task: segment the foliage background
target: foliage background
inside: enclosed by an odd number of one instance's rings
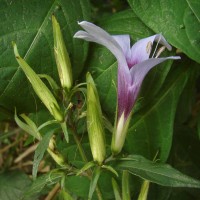
[[[59,83],[53,50],[53,39],[51,19],[51,14],[55,14],[62,28],[63,34],[72,63],[74,79],[76,83],[83,81],[87,70],[91,72],[95,80],[99,93],[103,110],[105,114],[113,124],[116,101],[116,74],[117,64],[115,59],[108,50],[99,45],[91,44],[73,38],[74,33],[80,29],[76,21],[88,20],[94,22],[112,34],[130,34],[133,43],[139,39],[149,36],[155,33],[162,33],[167,40],[174,48],[170,55],[178,53],[182,59],[173,63],[170,61],[154,68],[148,75],[145,80],[135,108],[133,117],[124,149],[124,153],[131,154],[140,154],[151,160],[159,151],[159,160],[170,164],[175,168],[188,175],[200,179],[200,160],[199,156],[200,148],[200,93],[199,79],[200,47],[200,2],[193,0],[169,0],[165,1],[159,0],[130,0],[126,1],[114,0],[107,1],[69,0],[46,0],[42,1],[36,0],[20,0],[16,1],[8,0],[0,0],[0,116],[1,122],[0,147],[0,165],[1,169],[0,182],[0,200],[20,199],[24,192],[25,188],[32,184],[28,176],[31,172],[31,165],[23,166],[24,163],[33,159],[32,154],[18,162],[14,159],[22,154],[32,144],[30,139],[16,126],[13,119],[15,106],[19,113],[31,113],[37,125],[50,118],[46,112],[42,104],[34,93],[30,85],[15,59],[11,42],[15,41],[22,56],[37,73],[50,75]],[[200,193],[197,189],[178,188],[174,189],[151,184],[149,199],[171,199],[181,199],[185,200],[194,199],[199,199]],[[77,195],[86,199],[89,181],[79,177],[67,177],[65,182],[66,188]],[[76,145],[72,141],[68,147],[61,136],[57,138],[58,148],[65,155],[76,163],[81,161],[76,149]],[[111,174],[105,172],[100,181],[105,199],[113,199],[113,194],[111,184],[107,184]],[[81,134],[85,131],[84,125],[79,134],[83,137],[83,145],[88,153],[88,158],[91,158],[87,136]],[[52,187],[47,178],[40,184],[48,183],[50,185],[31,199],[36,199],[40,196],[47,194]],[[140,181],[133,176],[133,194],[137,195]],[[45,167],[55,168],[50,158],[46,155]],[[63,175],[55,173],[55,182]],[[108,145],[111,136],[107,133]],[[24,172],[12,171],[18,169]]]

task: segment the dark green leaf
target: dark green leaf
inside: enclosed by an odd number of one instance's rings
[[[168,0],[167,1],[157,0],[128,0],[129,4],[140,19],[149,27],[153,30],[158,33],[162,33],[170,43],[181,50],[191,58],[200,63],[200,48],[199,50],[200,38],[199,29],[200,25],[198,20],[196,16],[192,12],[188,10],[189,8],[187,1],[181,0],[172,1]],[[199,9],[198,12],[199,14]]]
[[[106,165],[102,165],[101,168],[107,170],[116,175],[117,178],[119,176],[117,172],[112,166]]]
[[[9,171],[2,174],[0,174],[0,199],[3,200],[17,200],[21,199],[24,193],[31,183],[31,181],[27,175],[21,172],[17,171]]]
[[[88,198],[88,194],[90,182],[86,177],[80,176],[68,176],[67,178],[66,176],[65,185],[66,189],[70,191],[72,193],[78,196],[79,197],[83,197],[81,198],[86,199]]]
[[[137,154],[141,154],[148,158],[153,160],[154,156],[159,152],[159,157],[162,161],[166,161],[168,157],[171,148],[173,131],[174,120],[176,111],[177,104],[181,93],[185,85],[190,74],[193,69],[191,68],[180,67],[176,66],[171,72],[166,82],[156,97],[147,105],[138,112],[133,115],[133,119],[129,129],[125,146],[125,148],[129,153],[133,152]],[[143,100],[138,100],[139,102]],[[145,96],[145,98],[149,98]]]
[[[34,179],[36,178],[37,174],[38,167],[43,157],[45,152],[49,145],[49,142],[53,134],[53,131],[49,131],[51,132],[46,133],[44,137],[42,139],[37,147],[37,148],[34,155],[33,168],[32,172],[33,178]]]
[[[15,110],[15,114],[14,117],[15,121],[20,128],[25,131],[29,134],[33,136],[34,138],[41,139],[40,133],[38,132],[37,128],[34,123],[34,122],[29,119],[29,118],[24,115],[21,115],[27,117],[24,119],[27,119],[32,122],[32,126],[26,122],[25,124],[21,119],[20,121],[20,117],[19,119]]]
[[[164,186],[175,187],[189,187],[200,188],[200,181],[185,175],[173,168],[169,165],[168,164],[156,163],[152,161],[148,160],[141,156],[134,155],[133,157],[132,155],[122,160],[118,165],[119,168],[123,170],[127,170],[131,173],[142,178],[150,181]]]
[[[100,176],[101,171],[100,168],[101,167],[96,167],[94,170],[90,184],[89,192],[88,199],[89,200],[91,200],[94,192],[96,188],[98,180]]]
[[[51,0],[53,1],[46,0],[42,1],[38,0],[28,1],[30,0],[18,1],[14,1],[10,0],[6,1],[0,0],[1,7],[0,14],[0,26],[2,27],[0,30],[1,39],[0,52],[0,66],[1,72],[0,79],[1,83],[0,88],[0,105],[9,110],[13,111],[14,106],[17,106],[19,112],[36,109],[36,105],[33,92],[26,78],[16,62],[11,44],[12,40],[16,42],[21,53],[24,58],[37,73],[46,74],[50,75],[58,80],[57,69],[55,64],[55,60],[53,52],[53,37],[51,16],[54,12],[61,26],[67,48],[71,58],[74,77],[77,78],[83,68],[84,62],[87,55],[87,44],[80,40],[73,39],[73,36],[76,31],[80,29],[76,21],[88,20],[90,15],[90,9],[88,0],[76,0],[72,1],[68,0]]]
[[[189,6],[194,13],[197,18],[199,21],[200,23],[200,1],[198,0],[186,0],[189,5]]]
[[[95,165],[94,161],[92,161],[87,163],[78,171],[77,175],[76,173],[77,176],[81,174],[87,170],[93,167],[94,165],[95,167]]]
[[[56,170],[54,170],[50,171],[50,172],[43,175],[39,177],[34,181],[30,187],[26,192],[24,198],[24,200],[25,200],[29,197],[35,196],[36,195],[40,193],[45,186],[54,184],[61,180],[61,179],[64,175],[64,173],[60,171]]]

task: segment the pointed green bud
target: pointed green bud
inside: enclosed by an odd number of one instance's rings
[[[61,30],[59,24],[56,19],[54,15],[52,15],[53,32],[54,40],[54,52],[56,60],[57,66],[58,71],[62,87],[68,91],[72,86],[73,82],[71,66],[70,59],[64,42]]]
[[[21,58],[18,52],[17,47],[15,43],[13,43],[14,51],[16,59],[20,66],[23,71],[30,82],[34,90],[37,95],[47,108],[52,115],[53,115],[56,120],[60,122],[63,121],[63,115],[57,102],[55,98],[51,92],[48,88],[42,81],[39,77],[33,70],[25,61],[25,60]]]
[[[101,164],[105,158],[106,154],[105,141],[105,137],[103,124],[102,113],[99,98],[95,84],[90,73],[87,73],[86,80],[87,78],[87,126],[89,137],[90,145],[93,157],[94,160]]]

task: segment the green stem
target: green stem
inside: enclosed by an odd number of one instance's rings
[[[130,193],[129,178],[129,172],[127,170],[123,170],[122,179],[122,199],[124,200],[128,200],[132,199],[130,197]]]
[[[73,136],[78,148],[80,154],[83,161],[87,163],[88,161],[88,160],[84,151],[78,137],[74,128],[73,129]]]
[[[149,189],[150,182],[146,180],[145,179],[141,187],[140,193],[138,199],[139,200],[147,200],[148,193]]]
[[[85,153],[83,148],[76,133],[76,131],[74,127],[72,129],[73,136],[76,143],[81,156],[82,160],[87,163],[88,161],[88,160]],[[100,190],[98,186],[96,186],[96,192],[98,199],[99,200],[103,200],[103,198]],[[92,171],[90,168],[88,171],[88,177],[91,181],[92,177]]]

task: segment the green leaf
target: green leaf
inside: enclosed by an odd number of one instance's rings
[[[41,138],[40,134],[37,129],[33,124],[35,123],[28,118],[29,117],[25,117],[25,115],[21,115],[26,119],[28,119],[28,121],[31,121],[32,126],[29,124],[24,123],[23,121],[18,118],[16,111],[15,112],[15,116],[14,114],[15,121],[19,127],[25,131],[29,134],[33,136],[33,137],[38,139],[39,141]]]
[[[56,170],[53,170],[39,177],[34,181],[33,182],[29,189],[25,191],[24,199],[28,199],[26,198],[34,196],[38,194],[42,191],[45,186],[54,184],[60,181],[61,179],[64,175],[64,173],[60,171]]]
[[[44,137],[42,139],[37,147],[37,148],[34,155],[33,168],[32,172],[33,178],[34,179],[36,178],[37,174],[37,172],[39,164],[43,157],[45,152],[49,145],[49,142],[53,134],[53,131],[49,131],[51,132],[46,133]]]
[[[42,80],[42,78],[47,80],[48,82],[55,94],[57,94],[58,90],[60,89],[58,85],[51,76],[50,76],[46,74],[38,74],[38,75]]]
[[[133,10],[142,21],[149,27],[157,33],[162,33],[170,43],[181,50],[187,55],[191,58],[200,63],[200,54],[199,43],[200,39],[199,28],[200,24],[196,16],[189,7],[186,1],[178,0],[174,1],[150,0],[128,0],[129,3]],[[197,12],[199,13],[199,9]],[[192,4],[195,5],[197,4]]]
[[[60,196],[59,200],[74,200],[73,196],[72,198],[71,195],[64,190],[62,189],[59,194],[59,198]]]
[[[88,200],[91,200],[94,192],[96,188],[98,180],[100,176],[101,171],[100,168],[101,167],[96,167],[92,175],[92,179],[91,179],[89,191]]]
[[[85,171],[93,167],[94,165],[95,167],[95,165],[94,161],[92,161],[87,163],[78,171],[77,175],[76,173],[77,176],[81,174]]]
[[[77,176],[68,176],[67,178],[66,176],[65,184],[65,188],[71,192],[79,197],[83,197],[81,198],[86,199],[88,198],[88,189],[90,184],[89,180],[85,177]]]
[[[5,200],[12,200],[17,199],[15,200],[21,199],[24,193],[30,185],[31,183],[31,181],[27,175],[19,171],[10,171],[0,174],[0,199]],[[29,200],[28,198],[27,200]]]
[[[154,156],[159,152],[159,158],[162,161],[166,161],[168,157],[171,148],[172,142],[173,131],[174,121],[177,105],[180,95],[185,85],[190,74],[193,70],[193,68],[174,66],[177,67],[173,69],[169,75],[168,78],[158,94],[154,98],[154,99],[141,109],[137,113],[133,114],[133,118],[130,126],[126,141],[125,148],[128,152],[137,154],[141,154],[150,159],[153,160]],[[145,99],[149,97],[144,96]]]
[[[101,168],[105,169],[111,172],[117,176],[118,177],[119,176],[116,170],[112,167],[108,165],[102,165]]]
[[[158,184],[160,185],[172,187],[189,187],[200,188],[200,181],[185,175],[173,168],[169,165],[168,164],[156,163],[152,161],[148,160],[141,156],[136,155],[132,155],[125,158],[120,160],[123,160],[117,165],[118,167],[119,168],[123,170],[127,170],[131,173],[142,178]]]
[[[68,144],[69,142],[69,135],[66,122],[65,121],[61,123],[60,124],[60,125],[64,134],[65,139]]]
[[[23,58],[32,66],[34,71],[39,74],[47,74],[57,80],[58,78],[54,55],[53,52],[53,37],[51,15],[54,13],[60,23],[65,42],[71,59],[74,77],[76,80],[83,68],[85,59],[87,55],[88,43],[73,38],[74,33],[80,29],[76,21],[86,20],[90,20],[90,8],[88,0],[51,0],[53,1],[46,0],[42,1],[38,0],[28,1],[30,0],[18,1],[10,1],[6,2],[1,0],[0,21],[1,30],[0,31],[1,38],[0,53],[0,67],[1,71],[0,76],[0,103],[2,107],[13,112],[15,106],[20,113],[35,110],[40,104],[39,100],[36,106],[34,94],[26,78],[19,67],[15,59],[11,45],[12,40],[16,42]]]
[[[200,2],[197,0],[186,0],[193,13],[194,13],[200,23]]]

